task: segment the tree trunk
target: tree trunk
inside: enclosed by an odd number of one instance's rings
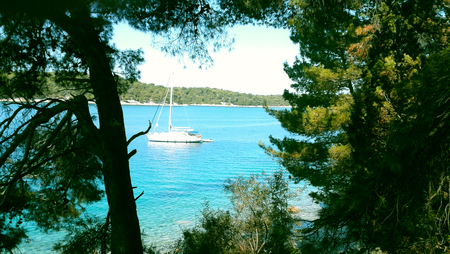
[[[100,126],[99,130],[101,142],[104,180],[112,227],[112,239],[111,248],[113,254],[138,254],[143,253],[139,222],[137,215],[129,167],[127,143],[122,109],[116,85],[104,46],[100,42],[99,35],[94,26],[87,10],[80,8],[72,13],[71,18],[59,16],[54,21],[68,33],[83,53],[87,60],[89,65],[91,84],[93,88],[98,111]]]
[[[105,76],[106,72],[101,67],[99,72],[95,74],[92,71],[91,75],[92,81],[101,85],[95,91],[97,102],[100,126],[100,132],[104,156],[103,159],[105,186],[111,219],[112,231],[112,253],[142,253],[142,245],[140,235],[140,229],[133,192],[130,175],[128,156],[123,114],[114,80],[109,70],[109,76]],[[109,67],[109,62],[102,61],[98,59],[94,59],[99,64],[105,64]]]

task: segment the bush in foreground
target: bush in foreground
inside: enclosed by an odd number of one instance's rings
[[[205,254],[214,253],[297,253],[296,243],[299,239],[297,231],[299,227],[299,220],[289,208],[288,200],[298,195],[289,190],[288,181],[284,178],[283,171],[277,171],[269,177],[265,173],[252,175],[246,180],[242,175],[232,181],[228,179],[225,185],[225,190],[229,195],[232,206],[231,210],[212,210],[206,201],[199,223],[194,228],[183,230],[183,236],[176,244],[176,253],[201,253]]]

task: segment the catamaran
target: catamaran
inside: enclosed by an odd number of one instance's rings
[[[173,94],[173,86],[170,89],[170,107],[169,111],[168,132],[157,132],[156,129],[158,126],[159,119],[161,115],[162,110],[164,103],[161,108],[155,127],[147,134],[148,140],[151,142],[158,142],[181,143],[192,143],[213,142],[209,139],[202,139],[202,136],[189,127],[174,127],[172,124],[172,116]]]

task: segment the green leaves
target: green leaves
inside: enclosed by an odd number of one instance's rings
[[[316,187],[317,191],[310,193],[314,200],[324,205],[319,212],[320,218],[303,231],[303,251],[314,253],[338,252],[363,253],[379,249],[391,253],[438,253],[449,247],[446,239],[448,224],[444,223],[442,205],[448,205],[448,200],[442,198],[447,192],[448,174],[446,145],[448,145],[447,111],[446,107],[449,95],[446,91],[448,67],[448,20],[445,15],[449,12],[446,1],[383,1],[375,3],[362,1],[341,1],[324,4],[319,1],[293,1],[297,15],[288,21],[293,31],[292,40],[300,44],[300,56],[292,66],[285,66],[285,71],[294,82],[292,86],[298,93],[285,92],[284,97],[292,106],[292,110],[277,111],[269,110],[293,136],[282,139],[271,138],[271,142],[277,149],[262,144],[267,153],[279,159],[281,164],[290,172],[296,181],[304,181]]]
[[[225,190],[229,195],[232,206],[232,211],[212,210],[206,202],[199,225],[192,229],[183,230],[183,238],[179,240],[176,246],[181,253],[262,253],[266,252],[275,253],[294,253],[296,249],[295,237],[299,222],[289,208],[288,201],[292,200],[298,194],[289,189],[288,183],[285,179],[282,171],[278,171],[269,177],[265,174],[252,175],[248,178],[240,176],[233,180],[229,179],[225,184]]]

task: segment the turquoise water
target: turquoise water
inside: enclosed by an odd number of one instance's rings
[[[192,144],[149,143],[145,135],[134,140],[130,145],[129,150],[136,149],[138,153],[130,159],[131,175],[136,196],[143,192],[145,193],[136,201],[141,228],[146,234],[144,242],[161,247],[168,245],[181,236],[181,229],[195,225],[196,217],[200,216],[200,210],[205,200],[210,202],[211,207],[227,209],[229,202],[223,190],[223,184],[226,179],[235,177],[240,174],[247,175],[264,171],[269,172],[279,168],[278,164],[258,146],[258,142],[269,143],[269,135],[280,138],[289,135],[275,118],[271,117],[261,108],[221,107],[189,106],[185,107],[174,107],[173,118],[173,126],[189,126],[200,132],[203,138],[215,140],[211,143]],[[152,120],[156,110],[157,106],[123,106],[127,133],[128,137],[147,128],[148,120]],[[23,253],[50,253],[51,245],[62,236],[58,234],[46,235],[38,231],[32,231],[30,240],[36,240],[22,247]],[[105,215],[107,211],[106,202],[101,202],[88,208],[89,212],[99,215]],[[164,128],[167,126],[167,110],[161,117],[159,125]],[[92,111],[95,115],[95,107],[91,106]]]
[[[137,187],[135,191],[137,195],[142,191],[146,193],[137,201],[138,213],[141,223],[141,227],[147,235],[147,241],[160,246],[171,242],[180,236],[181,228],[193,226],[204,201],[209,200],[212,207],[226,208],[230,203],[222,191],[224,181],[237,175],[255,173],[274,170],[279,166],[257,145],[260,140],[268,144],[269,135],[280,137],[287,135],[277,120],[270,116],[261,108],[217,107],[189,106],[174,108],[173,117],[173,126],[189,126],[199,131],[204,139],[213,139],[213,143],[193,144],[149,143],[144,136],[130,144],[132,149],[137,149],[138,154],[133,157],[130,162],[133,185]],[[124,113],[127,126],[128,135],[138,132],[142,127],[142,118],[152,119],[156,107],[148,107],[124,106]],[[162,115],[159,124],[162,128],[167,126],[167,118]],[[147,113],[148,118],[144,117]]]

